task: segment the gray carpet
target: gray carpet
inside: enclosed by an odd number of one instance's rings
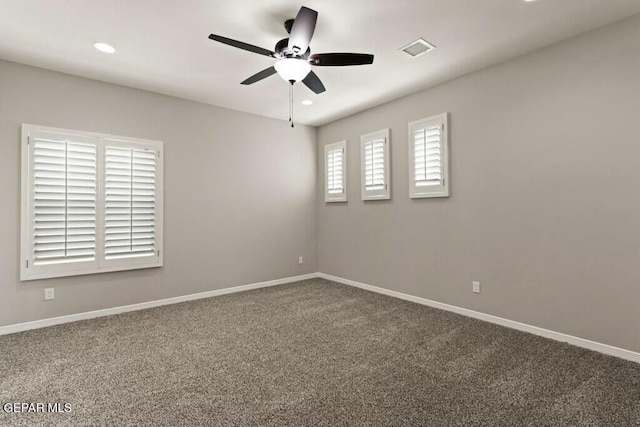
[[[72,404],[72,412],[7,414],[0,409],[0,425],[306,425],[563,426],[567,425],[618,426],[640,425],[640,365],[473,319],[314,278],[306,281],[58,326],[0,337],[0,402],[62,402]]]

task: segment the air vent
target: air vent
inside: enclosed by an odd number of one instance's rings
[[[409,55],[414,58],[424,54],[436,48],[435,46],[423,39],[420,38],[403,47],[400,49]]]

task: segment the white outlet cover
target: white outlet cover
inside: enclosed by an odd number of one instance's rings
[[[51,300],[55,299],[55,295],[54,288],[46,288],[44,291],[44,299],[47,300]]]
[[[475,281],[473,282],[472,283],[472,291],[475,293],[480,293],[480,282]]]
[[[303,258],[304,257],[300,256],[298,262],[300,263],[298,264],[303,264]]]

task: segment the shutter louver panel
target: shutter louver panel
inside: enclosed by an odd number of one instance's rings
[[[410,188],[409,192],[411,198],[422,198],[449,197],[449,171],[448,148],[448,113],[438,115],[412,122],[408,125],[409,171]]]
[[[442,134],[440,124],[419,129],[414,132],[414,178],[416,186],[433,186],[442,184]]]
[[[325,202],[343,202],[347,201],[347,190],[346,186],[347,174],[347,162],[346,141],[341,141],[326,145],[324,148],[325,164]]]
[[[361,194],[362,200],[387,200],[391,198],[391,185],[390,142],[390,133],[389,129],[385,129],[360,136],[361,164]]]
[[[380,190],[385,188],[385,152],[384,148],[385,140],[383,139],[371,141],[366,143],[364,149],[365,158],[364,162],[365,170],[365,186],[366,190]]]
[[[343,165],[344,161],[344,149],[338,149],[334,150],[329,150],[327,157],[327,190],[329,194],[340,194],[344,193]]]
[[[75,142],[60,138],[34,138],[33,143],[32,198],[33,241],[32,245],[34,266],[73,262],[96,260],[96,203],[97,187],[96,148],[94,144]]]
[[[133,148],[126,148],[106,145],[105,153],[105,259],[111,259],[151,256],[156,255],[156,151]]]

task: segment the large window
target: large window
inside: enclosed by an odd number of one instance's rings
[[[59,129],[30,125],[22,125],[22,173],[21,280],[28,280],[121,270],[162,266],[162,188],[163,184],[162,157],[162,142],[119,137],[87,132]]]
[[[390,184],[390,165],[389,158],[390,154],[389,145],[389,128],[361,136],[361,192],[362,200],[375,200],[390,199],[391,195]]]
[[[341,141],[335,143],[326,145],[324,150],[325,154],[325,202],[342,202],[347,201],[346,184],[346,141]]]
[[[447,113],[436,116],[409,123],[409,164],[410,198],[449,197],[448,156]]]

